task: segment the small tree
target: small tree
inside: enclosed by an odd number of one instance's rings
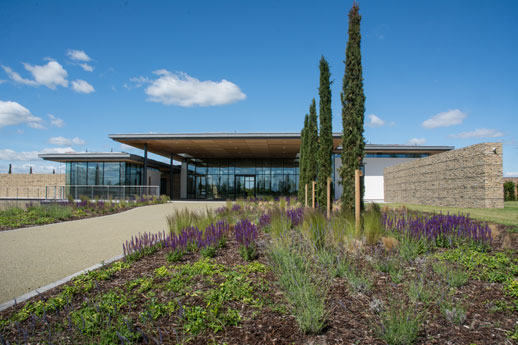
[[[316,180],[319,167],[317,159],[318,151],[318,129],[316,107],[316,103],[314,98],[310,106],[309,115],[308,130],[305,138],[306,142],[305,167],[306,171],[305,172],[306,183],[309,183],[308,189],[310,196],[308,199],[308,203],[312,203],[311,192],[311,182]]]
[[[28,173],[32,174],[32,166],[30,166],[30,172]]]
[[[12,164],[9,164],[8,174],[12,174]]]
[[[342,164],[340,172],[343,187],[342,202],[342,208],[354,211],[355,195],[355,170],[360,169],[363,163],[365,141],[363,135],[364,129],[363,125],[364,121],[365,102],[365,98],[363,90],[363,83],[361,57],[361,43],[360,24],[361,18],[358,4],[355,2],[349,13],[349,19],[348,40],[346,49],[345,72],[343,80],[343,92],[341,93],[343,130],[342,139]],[[362,182],[361,195],[361,206],[363,209],[363,198],[364,190]]]
[[[322,55],[320,62],[320,79],[319,94],[320,100],[319,105],[320,115],[319,113],[320,124],[318,161],[319,167],[317,181],[317,199],[319,207],[323,209],[327,208],[327,179],[332,176],[332,155],[333,145],[332,124],[331,93],[330,84],[331,86],[329,64]]]
[[[304,121],[304,126],[301,132],[301,140],[299,152],[300,152],[299,161],[299,179],[298,200],[304,205],[305,195],[305,189],[306,173],[305,175],[306,167],[306,138],[305,140],[307,129],[308,131],[309,115],[306,113]]]
[[[513,181],[506,181],[504,184],[504,200],[507,201],[513,201],[517,200],[515,193],[515,185]]]

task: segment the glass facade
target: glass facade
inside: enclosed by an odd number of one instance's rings
[[[187,162],[187,197],[194,199],[232,199],[241,197],[280,196],[296,195],[298,189],[299,173],[298,160],[290,159],[248,159],[216,160],[201,159]]]
[[[143,171],[143,165],[139,165],[125,162],[66,162],[66,185],[132,185],[130,186],[142,185]],[[148,170],[159,170],[148,167]]]

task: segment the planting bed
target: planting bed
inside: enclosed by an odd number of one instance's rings
[[[71,201],[63,202],[54,202],[42,204],[27,204],[25,208],[16,207],[12,207],[5,210],[0,210],[0,231],[8,230],[37,225],[41,225],[100,216],[118,213],[140,206],[164,203],[169,199],[165,197],[158,198],[149,196],[122,202],[85,200],[78,202]]]
[[[498,228],[494,237],[490,228],[464,217],[423,215],[404,211],[379,211],[374,207],[365,214],[363,233],[356,233],[347,215],[336,214],[329,220],[319,213],[280,203],[241,203],[201,215],[178,213],[170,219],[171,233],[145,234],[124,243],[125,259],[77,278],[62,286],[0,313],[0,344],[32,343],[65,344],[405,344],[518,344],[518,255],[516,249],[502,249],[502,238],[513,235],[504,228]],[[179,225],[182,217],[189,220],[190,226]]]

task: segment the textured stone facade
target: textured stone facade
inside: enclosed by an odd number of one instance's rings
[[[47,192],[47,197],[53,197],[54,191],[54,186],[61,186],[65,185],[65,174],[0,174],[0,198],[45,198]]]
[[[396,202],[427,205],[460,207],[467,208],[503,208],[504,204],[502,187],[503,181],[502,143],[483,143],[430,156],[413,161],[385,168],[384,173],[384,196],[386,202]]]

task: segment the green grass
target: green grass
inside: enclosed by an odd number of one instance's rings
[[[503,209],[489,208],[464,208],[450,207],[436,206],[420,205],[401,203],[388,203],[383,205],[392,208],[399,208],[403,206],[409,209],[418,211],[438,213],[440,212],[454,214],[460,213],[465,214],[469,214],[471,218],[480,220],[508,225],[518,226],[518,201],[505,201]]]

